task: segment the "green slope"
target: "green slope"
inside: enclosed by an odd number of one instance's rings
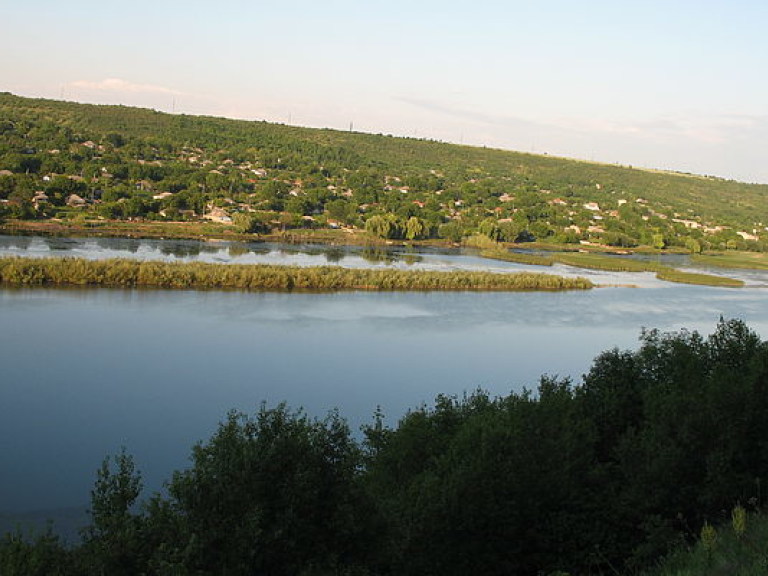
[[[169,114],[120,106],[99,106],[18,97],[4,92],[0,97],[0,172],[0,198],[7,217],[40,218],[72,215],[66,200],[73,192],[87,201],[80,211],[109,218],[194,219],[219,204],[231,216],[239,212],[251,215],[239,225],[254,231],[275,227],[328,226],[328,220],[361,229],[376,215],[384,219],[367,225],[372,234],[391,239],[460,238],[478,232],[503,241],[535,240],[557,243],[590,243],[623,247],[643,245],[703,249],[765,249],[762,233],[768,221],[768,186],[683,174],[661,172],[391,136],[303,128],[266,123]],[[32,200],[39,190],[50,198],[45,206]],[[164,191],[174,195],[161,199],[153,198]]]

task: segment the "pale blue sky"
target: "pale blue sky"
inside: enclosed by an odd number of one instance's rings
[[[768,2],[743,0],[717,1],[487,1],[380,0],[180,1],[0,0],[0,89],[23,95],[151,107],[159,110],[265,120],[309,126],[348,129],[413,136],[646,167],[679,170],[768,183]]]

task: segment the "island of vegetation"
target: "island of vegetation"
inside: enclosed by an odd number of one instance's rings
[[[262,408],[254,415],[230,413],[209,440],[193,447],[189,467],[172,474],[163,493],[142,497],[141,475],[128,451],[103,460],[91,493],[90,520],[79,542],[64,545],[53,532],[34,534],[13,531],[0,538],[0,572],[5,576],[135,574],[253,575],[500,575],[756,575],[765,573],[765,489],[768,473],[768,345],[739,320],[721,321],[710,337],[684,330],[674,333],[644,331],[638,351],[609,350],[598,356],[580,384],[554,377],[542,377],[536,392],[525,391],[494,398],[479,390],[461,397],[439,396],[431,407],[415,407],[391,427],[378,412],[360,434],[353,434],[338,412],[317,420],[283,405]]]
[[[99,106],[20,97],[0,92],[0,221],[0,231],[8,233],[100,234],[126,236],[247,238],[368,244],[390,242],[460,244],[479,235],[504,247],[534,246],[571,252],[630,251],[684,252],[707,264],[727,266],[734,262],[768,266],[765,215],[768,211],[768,187],[688,174],[670,173],[392,136],[304,128],[266,123],[169,114],[120,106]],[[668,279],[669,271],[651,270]],[[703,281],[679,275],[677,279]]]
[[[593,288],[593,284],[585,278],[568,278],[554,275],[531,273],[495,273],[480,271],[445,271],[403,270],[390,268],[358,269],[329,266],[304,267],[294,266],[223,264],[147,261],[124,259],[92,260],[72,258],[27,258],[7,257],[0,259],[0,284],[20,286],[89,286],[203,289],[233,289],[259,291],[302,291],[306,292],[365,291],[537,291],[580,290]]]

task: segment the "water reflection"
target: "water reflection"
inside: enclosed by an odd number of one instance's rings
[[[125,251],[133,254],[137,253],[143,244],[142,240],[130,238],[96,238],[95,243],[100,249],[107,250]]]
[[[22,250],[25,250],[29,248],[34,240],[33,238],[24,236],[20,236],[16,237],[8,237],[8,245],[11,247]]]
[[[190,242],[181,242],[172,241],[156,244],[161,254],[178,258],[189,258],[199,256],[203,248],[203,242],[198,242],[194,243]],[[218,248],[213,251],[221,250]]]
[[[51,237],[45,239],[45,243],[51,251],[69,251],[79,247],[80,242],[74,239],[64,238]]]
[[[361,255],[365,261],[374,264],[390,264],[397,261],[397,256],[388,250],[377,247],[367,248],[362,250]]]
[[[325,253],[325,258],[327,262],[332,263],[337,263],[343,260],[346,255],[345,250],[341,248],[330,246]]]
[[[408,252],[401,256],[402,261],[408,265],[412,265],[423,261],[423,257],[417,254]]]
[[[233,243],[228,246],[227,252],[230,257],[234,259],[245,255],[250,252],[249,248],[246,244],[240,243]]]

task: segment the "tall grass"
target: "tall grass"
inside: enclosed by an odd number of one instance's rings
[[[692,256],[693,261],[706,265],[727,268],[739,268],[763,270],[768,269],[768,254],[762,253],[752,253],[737,251],[733,252],[698,254]]]
[[[768,518],[758,513],[744,514],[743,508],[737,507],[730,523],[724,518],[721,524],[714,526],[706,524],[701,533],[701,539],[693,546],[679,549],[660,562],[658,567],[643,574],[645,576],[762,576],[768,573],[768,550],[765,545],[768,540]],[[737,515],[736,510],[741,510],[743,514]]]
[[[11,285],[38,286],[92,286],[252,290],[257,291],[297,291],[320,292],[363,290],[374,291],[549,291],[590,289],[594,285],[585,278],[567,278],[548,274],[518,273],[506,274],[471,271],[453,271],[449,272],[384,269],[351,269],[333,266],[305,267],[266,265],[247,265],[143,261],[125,259],[93,260],[70,258],[49,258],[45,259],[6,257],[0,259],[0,282]]]

